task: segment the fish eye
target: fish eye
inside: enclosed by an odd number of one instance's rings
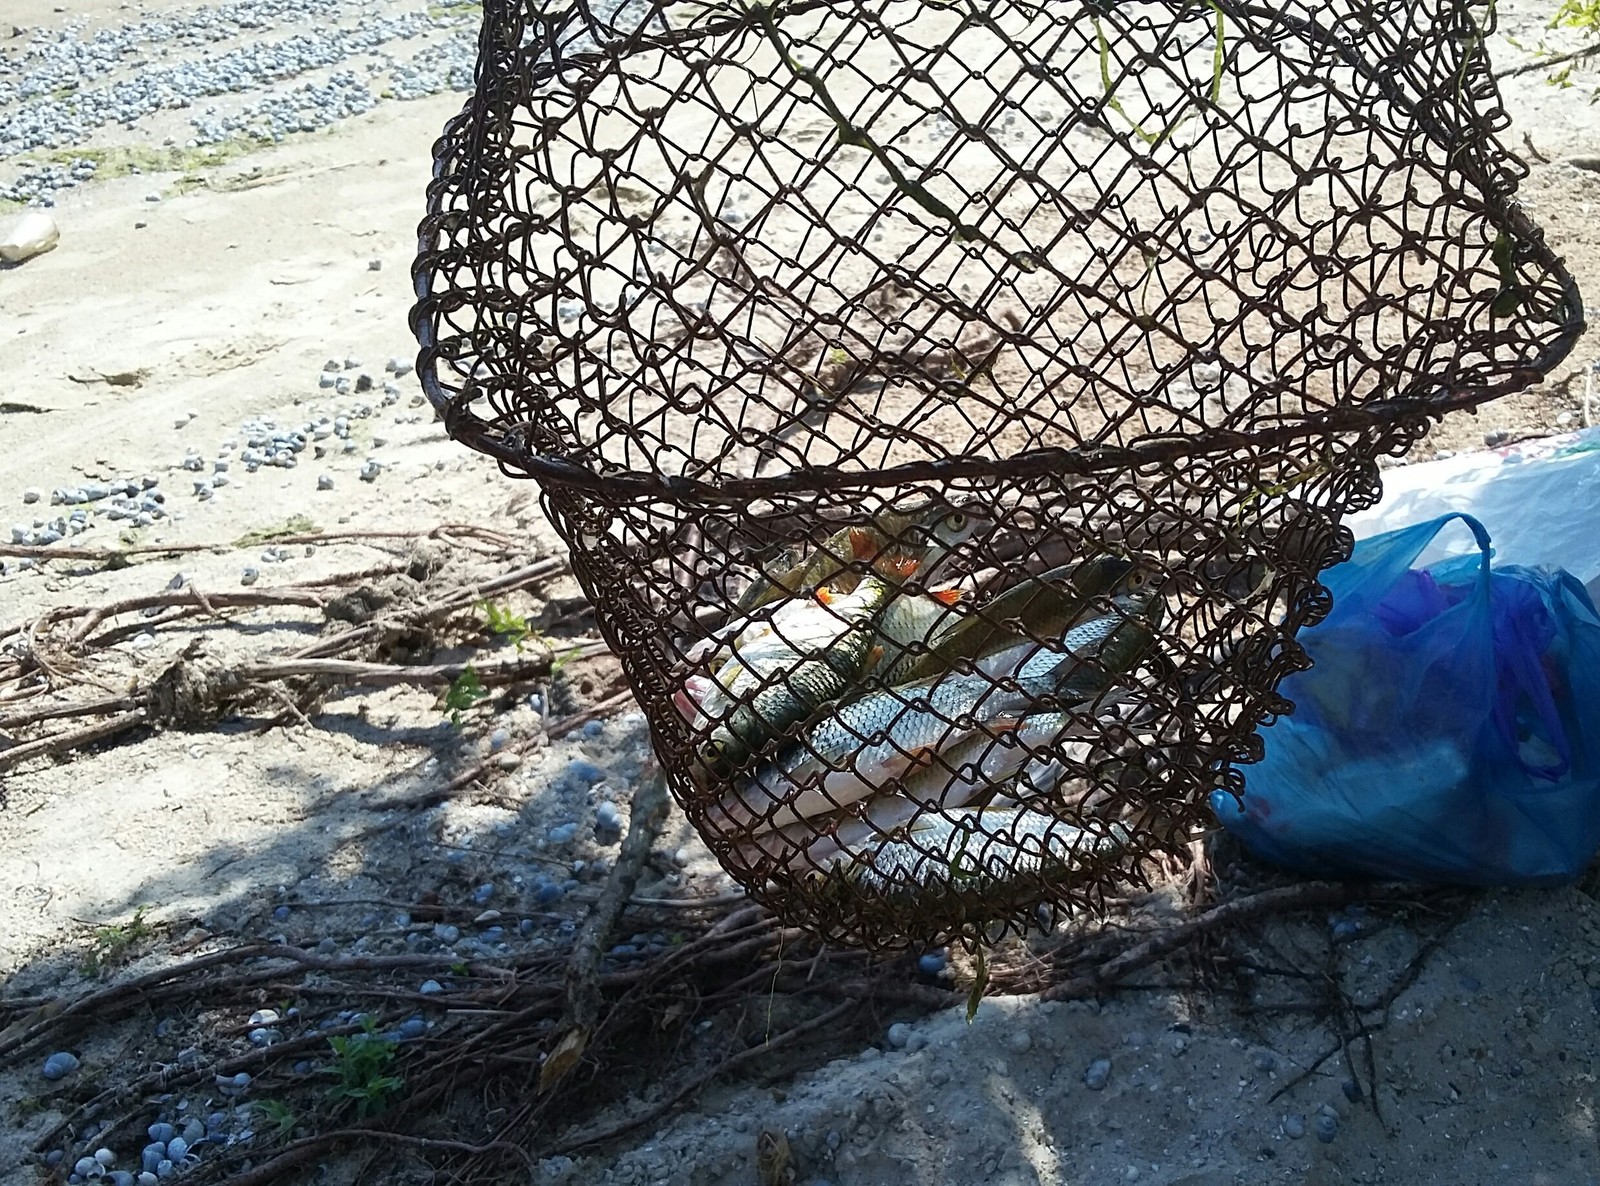
[[[964,529],[968,523],[967,516],[961,512],[952,512],[944,521],[946,528],[952,531],[959,531]]]
[[[1148,582],[1149,576],[1144,570],[1135,568],[1128,576],[1128,583],[1130,588],[1137,589],[1142,587]]]

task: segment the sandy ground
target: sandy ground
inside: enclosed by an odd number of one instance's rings
[[[1197,1186],[1257,1182],[1566,1186],[1600,1179],[1596,1122],[1597,910],[1589,892],[1571,889],[1483,896],[1389,1007],[1370,1051],[1377,1093],[1344,1090],[1367,1052],[1340,1053],[1278,1099],[1273,1096],[1328,1048],[1326,1024],[1169,986],[1117,996],[1100,1006],[989,1000],[971,1028],[955,1013],[917,1021],[856,1054],[778,1083],[707,1089],[687,1113],[580,1162],[544,1162],[540,1181],[751,1184],[756,1131],[787,1129],[803,1182]],[[327,359],[382,382],[387,358],[411,358],[409,272],[432,141],[461,98],[401,102],[211,171],[209,187],[173,194],[170,176],[104,180],[63,196],[60,249],[0,275],[0,403],[25,408],[1,414],[0,503],[26,524],[23,490],[157,473],[177,513],[151,535],[162,543],[222,544],[302,515],[323,528],[427,529],[441,522],[488,522],[525,538],[530,557],[560,546],[518,485],[444,437],[408,374],[397,400],[356,423],[357,450],[234,478],[206,502],[190,498],[182,458],[192,448],[209,459],[253,417],[290,425],[361,402],[317,387]],[[62,967],[48,954],[144,904],[176,931],[339,940],[391,924],[368,909],[302,910],[299,904],[494,884],[501,900],[524,901],[539,868],[591,862],[562,906],[575,916],[615,847],[586,841],[600,802],[627,802],[643,761],[642,720],[631,715],[543,750],[511,775],[498,800],[415,809],[404,802],[490,749],[494,727],[522,737],[541,725],[526,702],[452,730],[431,693],[397,690],[340,697],[307,725],[146,734],[62,764],[31,762],[0,787],[0,958],[12,995],[38,992]],[[1513,147],[1538,152],[1523,197],[1586,291],[1600,292],[1600,174],[1561,161],[1591,151],[1598,119],[1588,97],[1600,78],[1581,64],[1564,90],[1537,72],[1506,81]],[[388,561],[392,547],[345,542],[266,561],[250,550],[215,550],[111,572],[56,563],[0,576],[0,619],[11,623],[54,606],[157,591],[181,571],[199,588],[238,589],[243,564],[259,566],[264,588]],[[1540,388],[1445,423],[1417,452],[1481,447],[1485,433],[1543,435],[1578,423],[1587,342]],[[1280,945],[1315,955],[1351,993],[1395,975],[1417,954],[1428,919],[1378,917],[1334,949],[1321,922],[1283,928]],[[177,630],[141,647],[121,643],[105,678],[147,677],[197,638],[222,653],[235,643]],[[0,1179],[34,1181],[32,1141],[53,1118],[48,1101],[0,1131]],[[672,821],[654,879],[719,881],[679,819]],[[1503,3],[1503,33],[1536,45],[1552,4]],[[316,614],[252,616],[267,650],[319,628]],[[0,1072],[0,1099],[37,1100],[42,1086],[33,1058]],[[66,18],[52,4],[22,0],[4,20],[47,27]],[[1112,1060],[1102,1091],[1083,1083],[1090,1062]],[[111,21],[118,6],[98,0],[71,10]],[[548,840],[550,827],[579,822],[577,844]],[[78,542],[113,544],[115,527],[103,524]],[[1497,64],[1527,60],[1500,37]],[[111,1044],[83,1055],[111,1064],[122,1054]],[[375,482],[357,479],[369,458],[384,466]],[[138,383],[115,387],[99,377],[133,372]]]

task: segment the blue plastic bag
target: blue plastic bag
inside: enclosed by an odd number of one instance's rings
[[[1263,731],[1265,760],[1243,768],[1246,788],[1241,800],[1217,791],[1210,802],[1220,821],[1259,857],[1303,873],[1480,885],[1557,884],[1578,877],[1600,848],[1600,616],[1578,580],[1564,571],[1507,566],[1491,570],[1489,537],[1480,523],[1466,515],[1450,515],[1358,543],[1351,560],[1323,574],[1335,601],[1328,619],[1299,636],[1315,666],[1285,679],[1280,689],[1297,707]],[[1451,520],[1461,520],[1475,535],[1480,552],[1417,571],[1412,563]]]

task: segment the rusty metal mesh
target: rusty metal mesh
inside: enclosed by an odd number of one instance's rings
[[[1506,124],[1482,51],[1489,5],[1456,0],[1028,4],[1013,0],[697,3],[485,0],[476,94],[439,140],[415,273],[422,382],[455,437],[542,484],[545,503],[644,708],[675,796],[728,871],[781,914],[844,941],[891,948],[1030,922],[1041,905],[1089,907],[1194,835],[1213,787],[1240,789],[1261,722],[1290,708],[1273,689],[1304,662],[1294,632],[1327,611],[1317,575],[1350,547],[1340,517],[1377,497],[1376,457],[1412,444],[1430,417],[1527,386],[1562,358],[1583,326],[1576,289],[1512,199],[1523,170],[1494,140]]]

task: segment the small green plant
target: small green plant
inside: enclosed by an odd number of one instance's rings
[[[486,617],[485,629],[495,636],[510,640],[520,652],[531,633],[530,629],[524,616],[516,614],[506,606],[485,601],[479,604]]]
[[[1564,0],[1548,24],[1550,28],[1568,27],[1588,31],[1600,30],[1600,0]]]
[[[363,1020],[363,1031],[358,1034],[338,1036],[329,1039],[337,1065],[328,1068],[328,1073],[338,1076],[339,1081],[330,1091],[330,1099],[335,1103],[354,1101],[358,1118],[363,1119],[386,1108],[395,1094],[403,1087],[403,1079],[388,1072],[396,1054],[396,1041],[377,1034],[374,1020],[368,1017]]]
[[[265,1100],[254,1103],[255,1108],[272,1134],[280,1138],[287,1137],[298,1123],[298,1118],[292,1110],[280,1100]]]
[[[84,957],[82,969],[85,976],[100,976],[111,967],[123,961],[134,944],[153,934],[153,928],[144,920],[148,906],[140,905],[128,923],[108,924],[95,928],[91,940],[91,947]]]
[[[485,698],[489,694],[483,685],[474,667],[468,664],[461,673],[452,682],[444,698],[444,706],[451,714],[451,723],[459,728],[462,713],[472,708],[476,702]]]

